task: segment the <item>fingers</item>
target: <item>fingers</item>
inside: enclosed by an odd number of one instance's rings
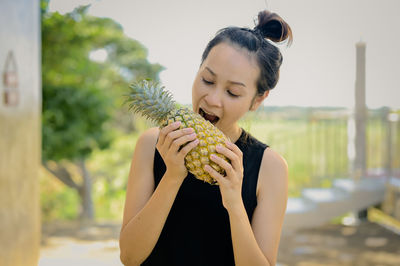
[[[188,143],[179,151],[180,157],[181,155],[183,159],[194,147],[195,147],[199,144],[199,140],[197,139],[194,140]]]
[[[165,138],[164,146],[168,149],[173,149],[174,151],[178,151],[180,146],[189,141],[191,141],[195,139],[196,135],[193,129],[191,128],[185,128],[183,129],[174,131],[169,133]]]
[[[214,154],[213,153],[210,157],[212,161],[213,161],[223,168],[225,171],[227,175],[227,176],[231,176],[234,172],[232,165],[226,161],[222,158]]]
[[[231,149],[235,154],[239,156],[239,158],[242,158],[243,154],[242,152],[237,145],[233,144],[232,142],[226,141],[225,143],[229,149]]]
[[[166,137],[171,131],[175,131],[176,130],[180,127],[181,122],[179,121],[175,121],[177,122],[172,123],[165,127],[160,130],[158,142],[161,145],[163,145],[166,139]]]
[[[208,172],[220,185],[225,185],[227,181],[225,177],[224,177],[214,169],[210,166],[209,165],[205,165],[204,168],[204,170]]]
[[[226,173],[226,177],[224,177],[216,171],[210,166],[206,165],[204,169],[213,177],[220,183],[227,182],[229,180],[233,181],[232,177],[237,176],[243,177],[243,171],[242,158],[243,156],[241,150],[235,145],[229,142],[226,142],[227,148],[220,145],[216,145],[216,151],[221,154],[228,158],[231,162],[230,163],[226,161],[221,157],[217,155],[213,154],[210,157],[210,159],[224,169]],[[236,175],[239,173],[240,171],[240,175]]]
[[[226,142],[227,147],[226,148],[220,145],[217,145],[216,147],[216,151],[221,154],[225,155],[228,159],[230,159],[232,166],[234,169],[238,170],[242,168],[242,159],[243,155],[241,150],[234,144],[230,142]],[[223,167],[222,164],[221,167]]]
[[[177,139],[181,137],[186,135],[191,134],[194,132],[194,128],[186,128],[178,130],[181,124],[181,122],[177,121],[161,129],[159,139],[159,143],[168,149],[169,149],[172,143]],[[193,139],[188,139],[186,142],[194,139],[192,138]]]
[[[188,135],[183,135],[179,134],[179,137],[175,138],[172,142],[170,146],[171,150],[174,152],[178,152],[182,145],[183,145],[191,141],[194,141],[196,138],[196,133],[192,133]],[[172,133],[168,134],[171,135],[172,135]],[[168,140],[168,135],[167,138]],[[177,133],[176,135],[178,135]]]

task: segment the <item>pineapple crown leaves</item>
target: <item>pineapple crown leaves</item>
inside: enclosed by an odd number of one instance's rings
[[[134,111],[134,113],[138,113],[155,122],[160,125],[168,116],[171,111],[176,108],[175,103],[170,92],[166,90],[164,86],[161,86],[161,84],[155,81],[149,80],[144,80],[137,82],[130,84],[130,91],[127,99],[124,103],[129,103],[129,109]]]

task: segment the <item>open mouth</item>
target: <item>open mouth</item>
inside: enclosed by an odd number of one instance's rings
[[[202,108],[199,108],[199,114],[204,118],[209,121],[213,124],[217,123],[219,119],[219,117],[215,115],[205,112]]]

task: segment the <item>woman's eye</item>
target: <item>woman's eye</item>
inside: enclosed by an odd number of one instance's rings
[[[229,90],[227,91],[230,96],[235,98],[240,96],[233,93]]]
[[[202,81],[206,84],[210,85],[215,84],[211,81],[209,81],[203,78],[202,77]]]

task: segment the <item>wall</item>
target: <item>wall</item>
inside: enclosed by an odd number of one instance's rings
[[[0,0],[0,7],[0,160],[0,266],[37,265],[39,256],[40,238],[40,216],[38,171],[41,158],[41,131],[40,118],[41,108],[40,61],[40,16],[39,1],[33,0]]]

